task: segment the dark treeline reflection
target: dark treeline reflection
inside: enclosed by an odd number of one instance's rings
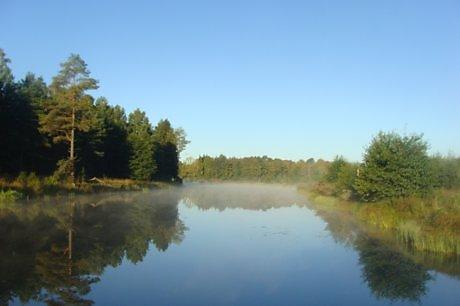
[[[335,241],[357,250],[362,278],[376,298],[394,301],[398,300],[415,302],[419,301],[427,292],[427,282],[434,278],[428,271],[432,270],[443,273],[456,278],[460,277],[459,264],[459,258],[455,256],[445,256],[423,252],[416,252],[389,233],[367,227],[347,211],[339,211],[335,209],[329,209],[323,205],[315,205],[307,201],[292,188],[281,185],[242,184],[236,183],[226,184],[198,184],[198,188],[191,184],[184,188],[183,199],[188,206],[195,206],[203,210],[212,209],[223,210],[237,208],[255,210],[263,210],[286,207],[294,205],[305,206],[311,209],[325,221],[327,229]]]
[[[142,261],[152,242],[159,251],[165,251],[171,243],[181,243],[186,229],[179,217],[178,212],[179,193],[172,191],[159,191],[154,193],[129,194],[108,196],[76,197],[71,200],[55,200],[46,202],[9,205],[0,209],[0,304],[6,304],[15,297],[24,302],[32,300],[43,302],[49,305],[66,305],[70,304],[89,305],[94,302],[84,297],[91,291],[91,285],[96,282],[107,266],[119,266],[124,258],[134,263]]]
[[[334,240],[356,250],[358,254],[362,278],[376,298],[394,301],[399,300],[404,301],[419,302],[427,292],[427,282],[435,278],[429,271],[441,272],[455,278],[460,277],[459,264],[459,258],[454,255],[450,256],[415,251],[400,241],[396,240],[392,235],[381,230],[366,228],[347,211],[329,210],[325,207],[309,203],[309,207],[327,223],[326,228],[331,234]]]

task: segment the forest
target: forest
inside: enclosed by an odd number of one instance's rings
[[[246,157],[242,158],[228,157],[221,155],[217,157],[212,157],[205,155],[195,159],[189,159],[182,163],[180,167],[180,175],[185,179],[193,181],[242,181],[272,183],[305,183],[318,181],[326,172],[330,163],[321,159],[315,160],[311,158],[305,160],[295,161],[272,158],[266,156],[258,157]]]
[[[112,106],[105,97],[95,98],[89,93],[99,87],[99,82],[92,77],[85,61],[78,54],[72,54],[60,65],[60,69],[48,85],[42,77],[29,72],[22,80],[16,80],[10,67],[10,60],[2,49],[0,49],[0,175],[0,188],[17,185],[23,182],[49,185],[63,183],[74,185],[92,178],[128,178],[139,181],[158,181],[173,182],[179,180],[178,172],[179,156],[187,144],[185,131],[181,128],[174,128],[167,119],[160,120],[154,127],[144,111],[137,109],[128,114],[120,105]]]

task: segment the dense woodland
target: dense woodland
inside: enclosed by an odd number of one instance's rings
[[[153,127],[144,111],[137,109],[128,115],[121,106],[111,106],[105,97],[95,98],[88,92],[98,88],[98,81],[92,78],[85,62],[79,55],[72,54],[63,62],[57,75],[47,85],[43,78],[29,72],[22,80],[15,80],[9,65],[10,61],[0,48],[0,175],[11,177],[24,173],[33,173],[39,176],[51,176],[57,180],[77,181],[95,177],[130,178],[137,180],[150,180],[173,181],[178,180],[178,171],[179,155],[187,143],[184,130],[180,128],[173,128],[169,120],[161,120]]]
[[[180,171],[181,176],[185,179],[194,181],[198,180],[209,181],[243,181],[262,182],[291,183],[310,182],[319,180],[327,171],[329,162],[320,159],[316,161],[312,158],[295,162],[290,160],[274,159],[266,156],[260,157],[230,158],[223,155],[216,157],[211,157],[205,155],[194,160],[190,159],[181,164]]]

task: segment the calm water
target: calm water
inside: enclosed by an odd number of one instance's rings
[[[307,201],[292,188],[276,186],[224,184],[220,185],[191,184],[182,188],[150,192],[76,197],[72,199],[52,199],[36,203],[2,205],[0,209],[0,303],[26,304],[171,305],[414,305],[460,305],[460,266],[458,258],[447,258],[426,254],[414,254],[387,239],[366,235],[335,213],[331,215],[316,212]]]

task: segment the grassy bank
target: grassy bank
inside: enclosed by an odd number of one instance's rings
[[[140,181],[129,179],[112,179],[108,178],[94,179],[87,181],[81,181],[74,184],[70,182],[63,182],[55,180],[53,177],[39,177],[33,174],[25,175],[25,174],[13,179],[4,178],[0,178],[0,202],[12,201],[50,195],[80,194],[106,192],[129,191],[138,191],[148,189],[152,189],[164,187],[169,184],[161,182]]]
[[[341,199],[330,195],[325,195],[320,193],[312,187],[299,187],[302,193],[306,194],[317,210],[344,212],[348,214],[367,231],[378,230],[389,234],[410,249],[429,252],[460,255],[460,190],[438,190],[428,197],[412,197],[369,203],[364,203]]]

